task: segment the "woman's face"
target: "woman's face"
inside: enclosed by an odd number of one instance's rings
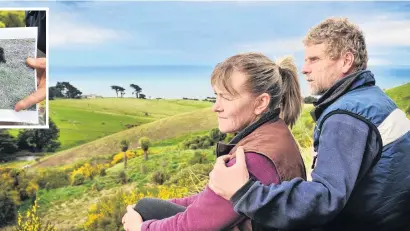
[[[236,71],[232,73],[231,80],[232,80],[231,85],[239,94],[235,96],[232,95],[222,88],[218,86],[213,86],[216,96],[216,101],[212,108],[213,111],[217,113],[219,126],[219,130],[223,133],[233,133],[238,132],[250,124],[255,120],[257,116],[255,113],[255,98],[245,89],[244,85],[247,79],[245,75],[240,72]]]

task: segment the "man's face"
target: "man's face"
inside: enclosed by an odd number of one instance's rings
[[[332,85],[344,76],[342,69],[343,64],[343,60],[340,58],[333,61],[326,53],[327,44],[319,44],[315,45],[305,45],[305,53],[304,64],[301,72],[305,75],[312,95],[320,95],[327,91]]]

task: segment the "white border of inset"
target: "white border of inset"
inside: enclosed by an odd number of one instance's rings
[[[45,110],[46,118],[46,125],[38,125],[39,121],[38,122],[39,112],[39,104],[36,105],[37,111],[37,115],[36,119],[33,119],[34,122],[27,121],[28,123],[35,123],[32,125],[0,125],[0,129],[49,129],[49,91],[48,93],[49,85],[49,38],[50,40],[49,33],[49,7],[2,7],[0,10],[9,11],[46,11],[46,96],[46,100],[45,104],[46,104]],[[11,113],[8,115],[4,111],[11,111],[9,110],[0,110],[0,113],[4,113],[4,115],[14,117],[17,116],[17,118],[21,116],[27,118],[32,115],[26,115],[34,112],[30,111],[26,111],[14,112],[17,114]],[[36,57],[37,55],[37,48],[36,50]],[[2,121],[5,122],[7,121]],[[36,79],[37,82],[37,78]]]
[[[0,113],[1,117],[0,123],[3,122],[20,122],[38,124],[39,120],[38,105],[36,105],[36,111],[24,111],[15,112],[14,110],[6,109],[0,109]],[[4,128],[4,126],[0,125],[0,128]],[[24,125],[27,126],[31,128],[31,126],[29,125]],[[11,125],[6,125],[9,126],[13,126]]]

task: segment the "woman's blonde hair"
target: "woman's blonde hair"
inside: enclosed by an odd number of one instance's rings
[[[232,73],[235,71],[241,72],[247,76],[247,80],[244,87],[255,96],[265,93],[270,94],[270,102],[267,110],[273,110],[279,107],[281,108],[280,116],[288,126],[293,127],[301,112],[303,104],[297,72],[297,67],[291,57],[285,57],[279,60],[275,63],[263,54],[251,52],[235,55],[218,64],[215,68],[212,74],[211,81],[212,86],[218,86],[223,88],[229,93],[235,96],[239,94],[232,86]]]

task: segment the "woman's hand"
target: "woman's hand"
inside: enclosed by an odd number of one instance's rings
[[[122,221],[123,227],[125,231],[141,231],[141,226],[143,222],[143,220],[140,214],[133,209],[133,207],[136,205],[129,205],[127,208],[127,213],[123,216]]]

